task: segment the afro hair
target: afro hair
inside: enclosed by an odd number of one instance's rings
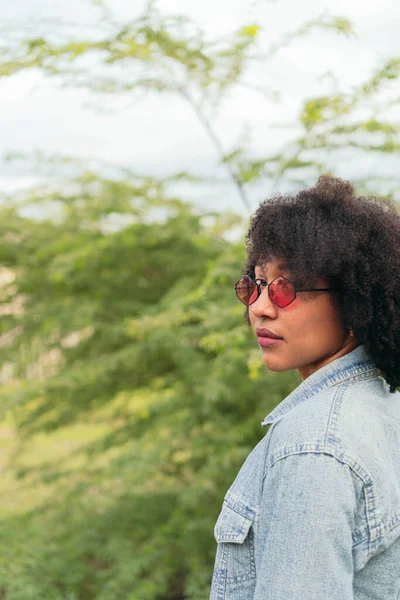
[[[339,312],[345,329],[351,327],[357,340],[365,345],[374,362],[389,385],[392,392],[400,385],[400,216],[396,208],[387,201],[379,200],[374,197],[357,197],[351,183],[328,175],[321,176],[315,186],[301,191],[296,194],[277,195],[261,203],[252,218],[247,237],[247,258],[246,271],[254,277],[254,266],[275,258],[283,258],[296,285],[314,286],[320,277],[328,278],[336,298]]]

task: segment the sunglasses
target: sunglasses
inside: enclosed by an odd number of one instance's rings
[[[236,295],[241,302],[247,306],[251,305],[258,299],[262,292],[263,288],[268,287],[268,295],[271,302],[280,308],[284,308],[293,302],[296,297],[296,292],[320,292],[331,291],[331,288],[307,289],[296,289],[293,283],[283,276],[279,276],[269,283],[261,279],[253,280],[249,275],[245,275],[236,283],[235,287]]]

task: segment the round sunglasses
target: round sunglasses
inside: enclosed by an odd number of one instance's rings
[[[236,295],[241,302],[247,306],[249,306],[257,300],[262,292],[263,288],[268,287],[268,295],[271,302],[280,308],[284,308],[294,301],[297,292],[322,292],[331,291],[331,288],[307,289],[296,289],[293,283],[283,276],[279,276],[269,283],[261,279],[253,280],[249,275],[245,275],[236,283],[235,287]]]

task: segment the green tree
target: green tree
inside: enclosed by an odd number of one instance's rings
[[[374,72],[362,83],[345,92],[338,89],[334,94],[307,98],[299,113],[299,122],[294,125],[292,141],[272,154],[254,156],[250,139],[228,148],[216,132],[215,108],[222,106],[226,97],[242,86],[263,95],[267,103],[279,101],[279,95],[263,84],[251,80],[252,66],[261,65],[268,81],[268,63],[282,48],[296,44],[298,40],[316,30],[351,37],[354,33],[353,27],[347,18],[323,13],[295,30],[287,32],[272,43],[265,40],[262,24],[250,23],[228,36],[210,40],[197,24],[182,16],[161,14],[156,3],[150,2],[139,16],[122,24],[108,12],[94,25],[90,36],[87,27],[33,23],[31,35],[28,24],[18,28],[3,27],[4,44],[0,49],[0,77],[9,77],[27,70],[36,70],[64,85],[88,88],[92,94],[94,108],[103,110],[107,98],[133,101],[144,94],[178,95],[190,107],[214,146],[220,162],[239,191],[243,204],[250,209],[248,189],[264,180],[279,185],[281,181],[298,185],[307,184],[323,172],[335,171],[338,164],[352,160],[362,161],[366,155],[382,160],[389,155],[397,155],[400,150],[399,128],[397,122],[387,116],[398,104],[400,59],[397,55],[377,66]],[[352,177],[361,190],[385,194],[398,200],[399,179],[398,170],[394,168],[389,172],[374,168],[374,173]],[[99,5],[106,11],[105,3]]]
[[[238,221],[238,217],[196,214],[177,199],[167,197],[160,181],[134,178],[114,182],[87,172],[67,186],[43,188],[29,193],[16,204],[9,200],[2,208],[0,238],[3,271],[1,340],[2,378],[1,402],[11,435],[7,484],[14,492],[14,506],[11,511],[3,501],[3,526],[0,578],[9,599],[26,598],[30,588],[34,597],[99,599],[206,598],[214,552],[212,526],[225,490],[238,467],[262,434],[259,421],[291,388],[296,380],[265,375],[232,289],[243,262],[243,245],[229,242],[225,236]],[[43,203],[53,217],[36,220],[21,215],[21,206]],[[263,390],[268,378],[268,396]]]

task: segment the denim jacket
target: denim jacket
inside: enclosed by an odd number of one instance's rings
[[[388,384],[379,376],[363,345],[320,369],[306,379],[265,418],[263,426],[271,425],[266,435],[248,457],[226,495],[214,532],[218,544],[210,600],[400,600],[400,393],[390,394]]]

